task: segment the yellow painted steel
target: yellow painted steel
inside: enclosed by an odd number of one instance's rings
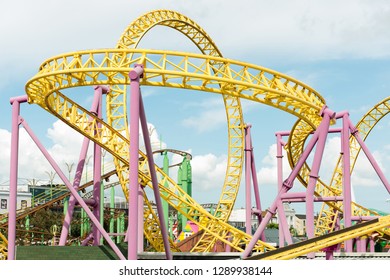
[[[6,260],[8,255],[8,249],[7,251],[8,245],[8,241],[6,237],[0,232],[0,260]]]
[[[64,121],[76,130],[100,145],[113,155],[119,178],[125,195],[128,196],[128,167],[129,135],[128,131],[125,86],[129,84],[128,73],[137,62],[143,64],[145,73],[141,85],[189,89],[221,94],[225,105],[228,127],[229,146],[228,151],[228,164],[221,196],[214,216],[210,214],[190,197],[182,191],[180,187],[159,168],[155,166],[158,175],[160,192],[163,199],[185,216],[199,225],[206,232],[193,250],[203,252],[211,250],[216,240],[220,240],[241,252],[251,237],[229,225],[226,222],[233,208],[239,187],[243,162],[243,131],[244,125],[240,103],[241,98],[265,104],[287,112],[299,118],[287,145],[290,164],[294,166],[301,153],[307,137],[317,127],[321,120],[319,113],[326,101],[312,88],[288,76],[266,68],[251,64],[223,58],[215,44],[203,29],[190,19],[176,12],[163,10],[157,10],[143,15],[130,24],[121,37],[115,49],[80,51],[57,56],[44,62],[37,73],[26,85],[26,92],[29,98],[29,103],[35,103]],[[202,54],[155,50],[135,50],[142,37],[156,25],[167,26],[180,32],[187,37],[201,50]],[[99,119],[60,92],[68,88],[93,85],[110,85],[110,92],[107,96],[107,124]],[[145,213],[145,235],[158,251],[163,251],[158,221],[145,194],[147,209]],[[330,187],[319,180],[316,188],[316,196],[340,195],[340,173],[337,167]],[[146,156],[140,151],[139,170],[140,184],[151,187]],[[362,130],[367,129],[368,133],[379,119],[377,112],[363,117]],[[339,203],[328,202],[324,213],[330,218],[324,223],[331,225],[335,219],[328,213],[342,210]],[[258,240],[255,250],[263,252],[274,248]],[[301,171],[299,178],[305,185],[310,170],[306,165]],[[368,215],[375,213],[356,204],[353,212]],[[355,154],[355,161],[359,150],[351,144],[351,159]],[[388,107],[377,107],[378,112]],[[321,225],[317,223],[317,228],[321,230]],[[171,241],[171,248],[175,248]]]
[[[305,243],[301,246],[295,246],[290,250],[284,251],[278,254],[273,254],[272,256],[261,258],[261,260],[286,260],[296,258],[303,255],[313,252],[319,251],[321,249],[335,245],[343,242],[350,239],[368,235],[374,232],[379,231],[390,226],[390,216],[386,216],[378,219],[378,221],[373,224],[371,223],[367,225],[358,228],[332,235],[326,238],[317,241],[313,240],[312,242]]]
[[[216,93],[225,94],[248,99],[269,105],[281,109],[305,119],[315,126],[321,121],[318,113],[324,104],[322,97],[309,87],[292,78],[271,70],[251,64],[226,59],[194,54],[164,51],[107,49],[101,50],[84,51],[57,56],[43,63],[38,74],[26,84],[26,89],[30,103],[36,103],[63,120],[84,135],[97,142],[122,161],[128,161],[123,157],[124,151],[128,151],[126,137],[119,133],[107,124],[102,124],[102,128],[98,128],[97,124],[102,121],[95,118],[87,111],[61,94],[58,90],[79,86],[106,84],[112,85],[129,84],[127,74],[135,63],[143,62],[145,69],[145,74],[141,84],[160,86],[194,89]],[[194,202],[188,203],[189,197],[185,202],[172,200],[176,195],[172,196],[168,187],[166,200],[180,212],[183,205],[190,208],[188,215],[191,220],[197,220],[199,216],[215,221],[216,226],[223,235],[218,235],[208,229],[204,230],[240,251],[245,243],[249,241],[250,237],[236,230],[207,213]],[[160,188],[164,188],[162,183],[167,177],[159,170],[163,179],[160,182]],[[169,186],[177,193],[182,193],[176,185]],[[268,246],[262,245],[257,248],[263,250]],[[143,176],[143,184],[150,181]],[[226,241],[227,235],[233,241]],[[214,67],[218,64],[223,66]]]
[[[303,150],[307,138],[313,130],[311,126],[303,120],[298,120],[292,130],[292,134],[288,142],[287,148],[290,166],[294,167]],[[333,231],[339,214],[343,212],[343,202],[324,202],[316,222],[315,231],[315,236],[320,236]],[[365,140],[371,131],[382,118],[389,113],[390,107],[390,98],[386,98],[377,104],[366,113],[356,126],[362,139]],[[327,197],[336,196],[342,196],[342,158],[340,155],[331,180],[329,185],[320,180],[316,183],[315,195]],[[352,173],[361,148],[356,139],[352,135],[350,138],[350,150],[351,172]],[[352,204],[352,215],[357,216],[380,216],[377,212],[368,209],[354,202]],[[309,179],[310,169],[306,163],[300,171],[298,178],[305,187]]]
[[[380,120],[390,112],[390,98],[386,98],[377,104],[366,113],[356,126],[362,139],[365,140],[374,127],[378,124]],[[316,231],[317,235],[322,235],[333,231],[340,209],[342,210],[342,202],[338,202],[334,207],[330,207],[330,205],[323,203],[319,216],[316,223]],[[342,160],[340,156],[334,171],[330,185],[335,192],[342,194]],[[351,173],[352,173],[359,154],[362,149],[355,138],[351,136],[350,139],[350,151]],[[380,216],[380,214],[373,210],[368,209],[354,202],[352,204],[352,215],[361,217],[368,216]],[[383,232],[389,235],[390,231],[389,229],[383,229]]]
[[[226,173],[221,195],[220,199],[214,215],[226,222],[229,217],[232,210],[238,193],[242,171],[243,162],[244,138],[244,124],[241,107],[240,99],[236,97],[228,95],[223,95],[223,100],[225,105],[228,128],[228,156]],[[116,47],[119,49],[127,49],[136,48],[139,43],[146,33],[156,26],[166,26],[181,32],[193,42],[203,54],[218,57],[222,57],[221,53],[209,35],[197,24],[189,18],[175,11],[163,10],[156,10],[143,15],[132,22],[124,31]],[[118,86],[114,86],[110,94],[107,99],[107,115],[108,122],[112,127],[128,136],[129,134],[126,115],[126,90]],[[118,172],[120,181],[125,194],[127,194],[128,178],[128,167],[117,159],[114,159]],[[216,239],[212,236],[208,236],[206,231],[193,249],[193,251],[208,251],[214,244]],[[161,237],[158,219],[155,223],[149,223],[147,236],[157,235]],[[212,222],[204,221],[211,230],[218,234]],[[162,239],[160,243],[155,237],[157,247],[161,247]],[[214,67],[220,67],[216,63]],[[148,205],[148,199],[144,200]],[[149,225],[155,224],[155,228]]]

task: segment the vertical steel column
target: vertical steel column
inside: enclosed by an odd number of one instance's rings
[[[257,241],[260,237],[269,221],[276,212],[277,206],[283,194],[287,192],[292,188],[293,182],[296,178],[300,170],[307,159],[318,140],[319,136],[319,132],[323,129],[328,129],[329,125],[326,121],[322,121],[318,128],[314,133],[297,163],[286,180],[283,182],[282,187],[278,193],[274,201],[271,206],[267,209],[267,213],[252,238],[250,242],[246,247],[244,251],[241,256],[241,258],[245,258],[249,256]],[[324,111],[325,109],[321,110]]]
[[[79,159],[72,187],[77,190],[79,188],[87,154],[90,141],[86,136],[83,141],[82,147],[80,152]],[[66,244],[67,237],[69,233],[69,229],[73,214],[75,205],[77,200],[71,195],[69,201],[68,208],[64,220],[61,232],[59,244],[61,246],[65,246]],[[94,97],[90,111],[92,113],[97,114],[100,101],[100,95],[108,92],[108,88],[103,86],[98,87],[99,90],[95,89]]]
[[[389,194],[390,194],[390,185],[379,165],[372,154],[371,153],[368,148],[364,141],[360,138],[359,131],[355,128],[350,119],[348,120],[349,124],[349,127],[351,131],[351,133],[356,139],[360,145],[368,160],[369,160],[375,171],[384,185]]]
[[[165,221],[165,224],[169,231],[171,232],[169,222],[170,222],[169,217],[169,205],[167,201],[163,200],[162,203]],[[163,154],[163,170],[166,175],[169,176],[169,162],[168,153],[166,149],[162,154]],[[168,181],[167,183],[166,181],[164,186],[167,188],[168,186]]]
[[[16,226],[17,195],[17,189],[18,167],[19,143],[20,107],[20,103],[27,102],[27,96],[22,96],[18,97],[10,98],[10,103],[12,106],[12,119],[11,142],[10,169],[10,187],[9,194],[8,217],[8,260],[15,260]]]
[[[352,201],[351,186],[351,176],[350,153],[349,138],[350,134],[349,119],[349,113],[344,113],[342,117],[342,123],[343,123],[341,136],[342,134],[342,149],[341,154],[342,152],[343,166],[342,165],[343,173],[343,213],[344,227],[350,227],[352,224],[351,215],[352,217],[352,212],[351,205]],[[344,243],[345,247],[344,248],[346,252],[353,252],[353,247],[352,240],[346,240]]]
[[[55,161],[35,135],[31,129],[25,121],[21,123],[31,138],[50,164],[71,193],[71,194],[85,211],[91,221],[97,228],[107,242],[113,250],[121,260],[125,260],[125,258],[121,252],[118,248],[113,242],[108,234],[89,208],[87,204],[79,194],[76,189],[73,188],[71,183]]]
[[[129,168],[129,208],[128,223],[129,225],[127,234],[128,248],[128,260],[137,260],[138,256],[137,254],[138,232],[138,188],[139,190],[138,176],[139,130],[139,122],[140,116],[139,112],[140,106],[140,78],[143,73],[143,65],[135,65],[134,69],[129,72],[130,84],[130,113],[129,111],[130,119],[130,127]]]
[[[245,197],[246,197],[245,201],[246,219],[245,218],[246,233],[251,236],[252,236],[252,227],[251,218],[252,214],[251,193],[251,156],[252,148],[250,145],[250,134],[251,124],[247,124],[244,129],[245,129]]]
[[[138,242],[137,240],[138,246],[137,251],[138,253],[142,253],[144,250],[144,203],[143,186],[139,185],[138,190],[137,198],[138,200]]]
[[[291,233],[290,233],[288,224],[285,213],[282,199],[281,198],[277,205],[278,216],[279,222],[279,231],[283,232],[283,235],[284,239],[278,243],[284,242],[283,243],[286,241],[288,245],[291,245],[293,243],[292,240]]]
[[[281,191],[283,184],[283,157],[282,148],[284,144],[282,139],[282,135],[279,133],[276,134],[277,139],[276,143],[277,147],[277,156],[276,154],[277,162],[277,171],[278,189],[279,193]],[[279,248],[280,248],[284,247],[285,239],[280,218],[278,219],[279,225],[279,231],[278,229],[279,237]],[[279,216],[281,216],[281,214],[279,211]]]
[[[115,188],[113,187],[111,187],[110,192],[110,216],[109,231],[111,234],[114,233],[115,221],[114,217],[115,213],[114,211],[115,205]],[[112,237],[113,241],[115,238],[116,237]]]
[[[102,161],[101,154],[102,156],[101,147],[96,143],[94,143],[93,168],[93,197],[95,201],[95,205],[93,207],[93,212],[95,216],[100,222],[103,227],[104,223],[104,220],[102,224],[102,218],[104,217],[104,213],[101,213],[101,204],[104,200],[104,196],[101,198],[101,187],[102,189],[101,182],[101,165]],[[97,115],[100,120],[102,117],[102,100],[103,88],[100,86],[96,86],[94,87],[96,99],[98,99]],[[95,226],[94,226],[92,230],[93,234],[93,242],[94,246],[101,245],[101,236],[99,232]],[[95,131],[95,135],[99,134],[99,129],[101,129],[101,123],[98,123]]]
[[[160,226],[161,232],[163,239],[164,246],[166,257],[166,259],[171,260],[173,259],[170,247],[167,228],[164,221],[164,215],[159,189],[156,173],[153,155],[147,124],[142,98],[141,94],[139,97],[140,103],[140,118],[144,140],[145,145],[146,153],[148,159],[150,175],[152,180],[153,190],[156,202],[157,210]]]
[[[335,117],[335,113],[327,108],[326,107],[321,111],[321,115],[323,118],[321,123],[321,127],[318,127],[319,132],[319,136],[315,153],[310,174],[309,175],[309,180],[306,192],[306,198],[305,196],[306,204],[306,229],[307,237],[310,239],[315,237],[314,226],[314,196],[315,188],[317,181],[319,177],[319,172],[328,133],[330,121],[332,119]],[[309,253],[307,258],[314,258],[315,254],[313,253]]]
[[[259,191],[259,187],[257,177],[257,172],[255,163],[255,159],[253,149],[251,134],[249,138],[250,142],[250,147],[252,147],[251,156],[251,170],[253,186],[255,199],[256,206],[258,213],[258,223],[260,224],[262,220],[262,210],[260,196]],[[261,236],[261,240],[265,242],[266,241],[265,237],[265,233],[263,231],[263,233]]]
[[[369,238],[369,242],[370,252],[375,252],[375,242],[373,237],[371,235]]]

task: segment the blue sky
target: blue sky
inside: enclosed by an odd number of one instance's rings
[[[125,27],[138,16],[154,9],[174,9],[193,19],[209,33],[225,57],[264,66],[292,76],[315,88],[325,99],[332,110],[336,111],[348,110],[355,124],[368,109],[390,94],[390,5],[388,1],[281,1],[258,1],[252,0],[232,1],[135,1],[111,0],[109,8],[106,1],[37,1],[17,0],[2,4],[3,15],[0,19],[1,52],[0,61],[0,141],[3,151],[0,156],[0,183],[7,184],[9,168],[10,97],[24,94],[24,84],[36,73],[41,61],[57,54],[85,49],[106,48],[114,47]],[[214,202],[218,200],[224,176],[227,150],[225,115],[221,96],[203,93],[152,87],[143,89],[144,99],[148,120],[155,128],[155,139],[161,139],[170,148],[192,152],[194,175],[193,189],[194,197],[200,202]],[[246,122],[253,124],[253,139],[263,208],[270,205],[276,192],[274,148],[276,131],[289,130],[296,121],[295,117],[260,104],[243,101],[244,118]],[[37,106],[24,104],[21,113],[65,171],[65,162],[75,162],[78,157],[80,136],[74,135],[54,118]],[[390,203],[386,203],[387,192],[362,158],[358,162],[353,178],[354,190],[357,202],[365,206],[390,212]],[[164,28],[157,28],[146,35],[139,47],[198,52],[180,33]],[[47,180],[49,168],[33,146],[22,133],[22,157],[19,172],[20,178]],[[390,169],[390,146],[387,142],[390,123],[385,117],[366,141],[387,175]],[[331,137],[320,174],[322,178],[329,178],[334,166],[339,145],[337,136]],[[78,101],[87,108],[93,93],[92,88],[76,92]],[[236,206],[244,206],[241,191]],[[36,168],[30,168],[33,161]]]

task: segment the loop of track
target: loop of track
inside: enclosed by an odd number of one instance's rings
[[[194,89],[230,95],[250,99],[276,107],[309,120],[314,126],[319,123],[320,119],[318,112],[323,107],[322,98],[309,87],[285,75],[257,66],[232,60],[192,54],[165,51],[125,50],[111,50],[101,50],[85,51],[58,56],[43,63],[38,74],[26,84],[26,89],[30,102],[36,103],[59,117],[81,133],[95,141],[99,142],[95,137],[100,137],[101,144],[116,157],[122,159],[126,138],[119,134],[108,125],[103,125],[104,132],[95,135],[94,131],[98,130],[97,121],[94,117],[90,123],[87,117],[88,111],[80,112],[75,103],[72,103],[57,91],[67,88],[80,86],[106,84],[111,85],[128,84],[127,73],[132,69],[132,65],[142,62],[145,66],[145,75],[141,84]],[[235,231],[226,225],[221,226],[220,220],[212,217],[219,232],[225,233]],[[224,235],[218,235],[206,229],[216,238],[226,240]],[[230,233],[234,240],[237,234]],[[137,57],[130,60],[130,55]],[[191,203],[190,210],[195,207]],[[207,214],[198,216],[205,216],[210,220]],[[60,112],[66,115],[60,117]],[[216,68],[216,64],[223,65]],[[243,244],[239,240],[236,244]]]

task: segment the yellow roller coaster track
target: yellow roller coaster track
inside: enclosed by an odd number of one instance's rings
[[[289,139],[287,147],[290,166],[295,166],[303,150],[305,141],[312,131],[314,129],[303,120],[298,120],[292,129],[293,133]],[[339,214],[343,212],[343,202],[323,202],[321,210],[316,223],[315,231],[316,237],[333,231]],[[390,107],[389,98],[387,98],[377,104],[365,114],[363,118],[358,123],[356,127],[362,139],[365,140],[374,127],[383,117],[389,113]],[[338,196],[342,195],[342,158],[340,156],[332,177],[331,183],[328,185],[322,181],[318,180],[315,191],[315,196]],[[351,172],[352,173],[361,148],[356,139],[352,135],[350,138],[350,150]],[[368,209],[354,202],[352,204],[352,212],[354,216],[381,216],[377,212]],[[310,172],[310,168],[305,164],[301,170],[298,179],[305,185],[307,184]]]
[[[41,106],[66,122],[81,133],[99,144],[126,164],[128,159],[121,156],[129,149],[127,139],[110,126],[103,122],[101,130],[97,125],[100,120],[92,117],[90,122],[87,118],[93,116],[88,112],[57,91],[67,88],[90,85],[120,85],[130,83],[127,74],[135,63],[144,63],[145,74],[141,84],[146,85],[172,87],[198,90],[234,96],[247,99],[269,105],[283,110],[306,120],[315,127],[320,121],[318,113],[325,103],[321,96],[309,87],[292,78],[272,70],[250,64],[227,59],[195,54],[165,51],[104,49],[100,50],[83,51],[61,55],[53,58],[43,63],[38,74],[27,83],[26,88],[30,103],[35,103]],[[208,221],[213,221],[221,234],[219,235],[200,224],[202,229],[241,252],[242,248],[251,238],[222,222],[208,213],[189,197],[185,195],[177,185],[160,170],[156,168],[161,177],[160,188],[168,193],[160,195],[184,215],[184,208],[191,209],[185,214],[189,219],[197,221],[199,217],[205,217]],[[149,183],[149,179],[144,173],[140,172],[140,176],[144,184]],[[267,245],[262,244],[257,247],[263,250]],[[169,182],[169,188],[164,188],[164,182]],[[232,241],[225,241],[229,235]],[[141,160],[140,165],[145,165]],[[96,129],[99,133],[95,134]]]
[[[135,20],[126,28],[117,44],[117,49],[127,49],[136,48],[139,43],[145,34],[156,26],[167,26],[180,32],[190,39],[198,48],[203,54],[218,57],[222,57],[221,53],[216,46],[208,34],[197,24],[194,21],[183,15],[174,11],[164,10],[156,10],[141,16]],[[240,102],[239,98],[228,95],[223,95],[223,100],[225,104],[228,128],[228,157],[226,174],[219,203],[214,214],[217,217],[226,222],[229,217],[235,202],[239,188],[242,171],[243,161],[244,138],[243,134],[244,124]],[[108,122],[112,127],[118,131],[122,131],[125,135],[129,135],[126,114],[126,90],[118,86],[114,86],[110,94],[107,99],[107,114]],[[128,166],[117,159],[114,159],[118,171],[119,177],[124,193],[127,195],[128,177]],[[216,240],[214,236],[210,235],[206,232],[192,250],[202,252],[207,250],[213,246]],[[159,224],[158,219],[147,226],[148,236],[160,235]],[[212,222],[208,222],[207,225],[212,231],[218,234],[217,229]],[[154,244],[160,247],[155,249],[159,250],[163,249],[161,239],[159,243],[156,237]],[[149,226],[154,223],[155,227]],[[213,66],[218,68],[218,64]],[[146,198],[146,204],[149,204]]]
[[[329,247],[343,242],[350,239],[359,237],[369,235],[374,232],[378,231],[390,226],[390,216],[386,216],[368,222],[364,222],[342,230],[336,231],[327,235],[318,237],[296,244],[295,244],[276,250],[260,255],[255,255],[247,259],[252,260],[258,259],[265,260],[286,260],[295,258],[309,253],[318,251],[323,248]]]
[[[377,104],[366,113],[356,126],[362,139],[365,140],[374,127],[378,124],[380,120],[390,112],[390,98],[386,98]],[[333,231],[338,215],[338,209],[342,209],[342,203],[339,202],[337,206],[333,208],[328,205],[323,203],[316,225],[316,229],[317,235],[321,235]],[[342,160],[340,156],[334,171],[330,185],[332,186],[332,190],[336,190],[338,193],[342,193]],[[355,137],[350,137],[350,150],[351,172],[352,173],[361,149]],[[376,211],[370,210],[354,202],[352,204],[352,216],[381,216]],[[389,229],[382,230],[389,235],[390,231]]]
[[[8,245],[8,241],[6,237],[0,232],[0,260],[5,260],[7,259],[8,251],[7,249]]]

